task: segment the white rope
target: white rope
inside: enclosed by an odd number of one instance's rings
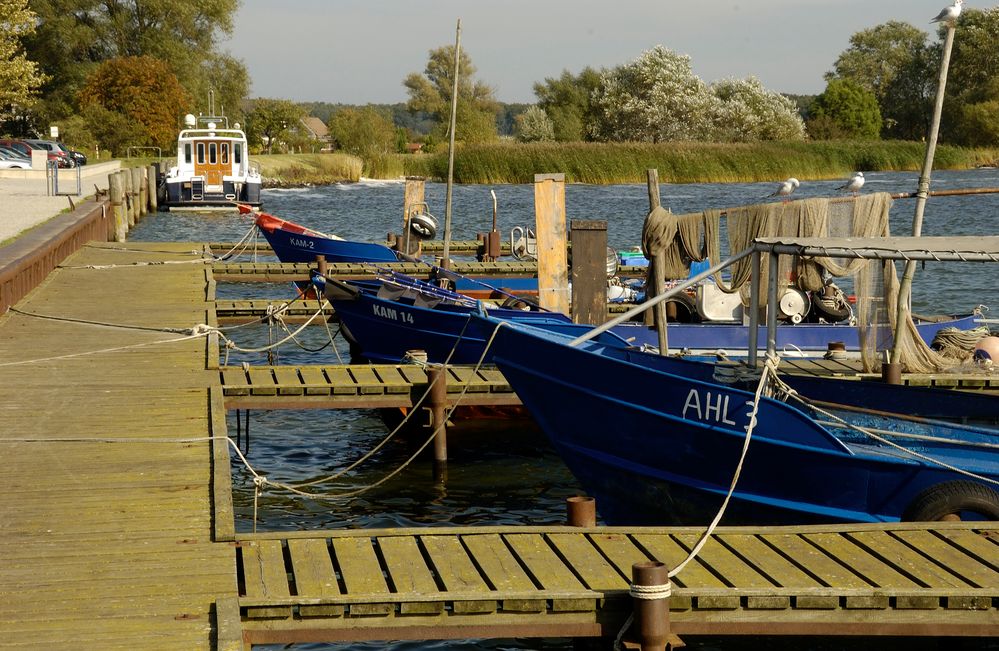
[[[635,599],[646,600],[659,600],[671,597],[671,582],[658,585],[647,586],[631,584],[629,588],[629,595]]]

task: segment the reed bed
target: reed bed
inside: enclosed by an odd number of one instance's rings
[[[278,154],[253,156],[251,160],[259,164],[265,186],[315,184],[328,184],[340,182],[357,182],[361,177],[365,161],[355,156],[335,153],[323,154]]]
[[[457,183],[531,183],[535,174],[563,172],[569,182],[599,184],[644,182],[647,169],[658,169],[661,180],[678,183],[709,182],[750,182],[774,180],[795,176],[801,179],[839,178],[855,171],[901,171],[922,169],[926,145],[918,142],[884,141],[857,142],[847,141],[813,141],[722,144],[682,143],[652,144],[626,143],[616,144],[594,143],[525,144],[507,143],[459,147],[456,152],[454,178]],[[935,169],[961,169],[997,164],[999,151],[961,148],[943,145],[937,148]],[[403,174],[441,180],[447,176],[447,152],[397,157],[402,163]],[[391,176],[397,177],[396,168],[392,165]]]

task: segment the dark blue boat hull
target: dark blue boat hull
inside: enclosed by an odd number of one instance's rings
[[[610,524],[706,523],[713,515],[731,481],[742,448],[752,394],[736,389],[677,376],[548,340],[545,335],[522,332],[521,328],[500,328],[493,344],[493,360],[585,488],[597,498],[600,513]],[[786,523],[897,520],[920,492],[932,485],[963,478],[955,473],[875,449],[862,454],[844,444],[801,411],[766,398],[761,402],[757,428],[725,523]],[[941,452],[995,478],[999,469],[994,458],[980,460],[949,448]]]

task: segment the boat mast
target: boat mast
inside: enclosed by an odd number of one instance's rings
[[[461,23],[460,17],[457,22],[453,64],[453,77],[449,132],[448,170],[444,226],[444,240],[441,267],[450,268],[450,262],[449,255],[451,236],[454,156],[455,140],[456,112],[458,89]]]
[[[921,236],[922,221],[930,185],[930,180],[940,124],[951,54],[956,28],[956,19],[946,22],[947,29],[940,70],[934,108],[927,145],[926,153],[917,191],[912,233],[915,238]],[[911,289],[916,266],[915,260],[908,260],[905,265],[903,276],[900,282],[895,327],[894,343],[890,362],[898,365],[901,360],[901,339],[898,334],[903,322],[908,318],[911,311]]]

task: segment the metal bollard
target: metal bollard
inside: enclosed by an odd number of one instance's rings
[[[588,496],[575,496],[566,499],[567,513],[567,522],[568,526],[577,527],[596,527],[596,516],[595,499]]]
[[[431,425],[436,433],[434,439],[434,473],[435,481],[442,483],[446,481],[447,454],[446,420],[447,412],[447,380],[446,367],[442,365],[436,365],[428,368],[428,381],[430,385],[429,401],[431,412]]]
[[[632,589],[631,594],[633,598],[634,627],[642,651],[664,651],[670,634],[669,611],[669,582],[668,570],[664,563],[656,561],[647,561],[632,564]]]

